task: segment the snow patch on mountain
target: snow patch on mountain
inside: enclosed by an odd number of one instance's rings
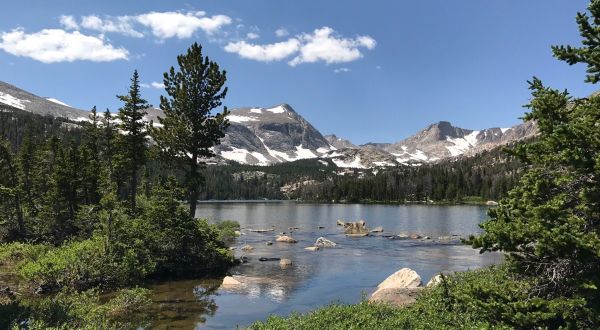
[[[231,114],[227,116],[227,118],[230,122],[241,123],[251,121],[259,121],[259,119],[254,117],[241,116],[237,115],[231,115]]]
[[[25,103],[29,103],[31,101],[27,100],[23,100],[15,97],[7,93],[0,92],[0,102],[5,104],[22,110],[26,110],[26,106]]]
[[[53,98],[46,98],[47,100],[57,104],[62,105],[67,107],[71,107],[71,106],[57,99]]]

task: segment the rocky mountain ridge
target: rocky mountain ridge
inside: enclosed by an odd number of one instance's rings
[[[233,109],[228,117],[230,126],[220,144],[213,149],[220,158],[246,164],[262,166],[310,158],[330,159],[337,167],[358,168],[368,168],[423,164],[460,156],[468,156],[506,144],[536,135],[535,123],[528,122],[509,128],[490,128],[482,130],[473,130],[456,127],[444,120],[431,125],[411,136],[395,143],[369,143],[358,146],[348,140],[332,135],[324,136],[288,104],[281,104],[267,108],[249,107]],[[64,118],[76,123],[88,121],[89,112],[71,107],[61,101],[51,98],[40,97],[4,82],[0,82],[0,103],[40,115]],[[157,123],[162,113],[159,109],[149,108],[145,119]]]

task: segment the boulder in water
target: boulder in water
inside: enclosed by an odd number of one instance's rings
[[[222,285],[227,287],[238,286],[242,284],[242,283],[233,277],[231,276],[226,276],[223,280]]]
[[[369,232],[376,233],[380,233],[384,231],[382,226],[379,226],[374,228]]]
[[[280,260],[280,263],[279,263],[281,267],[285,267],[290,266],[292,265],[292,261],[289,259],[284,258]]]
[[[246,245],[241,248],[244,251],[252,251],[254,248],[253,247],[249,245]]]
[[[314,245],[314,246],[322,248],[331,248],[336,246],[337,244],[332,241],[327,239],[323,237],[319,237],[316,241]]]
[[[361,220],[360,220],[356,222],[345,223],[345,234],[351,236],[367,236],[369,232],[368,232],[365,221]]]
[[[307,247],[304,249],[310,251],[314,252],[318,251],[320,248],[317,246],[313,246],[309,247]]]
[[[297,240],[289,236],[283,235],[282,236],[278,236],[276,239],[277,242],[290,243],[297,243]]]

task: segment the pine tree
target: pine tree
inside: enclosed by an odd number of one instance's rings
[[[100,120],[95,106],[94,105],[89,116],[91,122],[84,126],[84,135],[82,143],[79,148],[81,161],[81,173],[82,177],[81,182],[83,189],[84,199],[86,204],[97,204],[100,198],[99,191],[100,162],[99,155],[99,143],[101,135],[99,124]]]
[[[526,114],[525,120],[538,122],[539,137],[533,143],[520,145],[514,153],[528,166],[526,172],[518,184],[498,206],[490,211],[490,219],[483,224],[484,234],[470,241],[483,251],[499,250],[509,253],[508,259],[518,275],[535,281],[531,298],[539,297],[552,301],[544,308],[557,309],[566,317],[572,317],[577,313],[587,310],[588,316],[589,328],[597,328],[600,322],[600,209],[600,96],[594,95],[587,98],[572,98],[567,91],[560,91],[544,86],[537,77],[530,82],[533,97],[528,106],[530,112]],[[556,57],[571,64],[584,63],[589,67],[586,82],[597,83],[600,77],[600,1],[592,1],[588,9],[593,17],[591,21],[586,13],[579,13],[577,19],[583,40],[583,47],[555,46],[553,50]],[[558,319],[557,323],[546,325],[555,329],[566,321]]]
[[[202,178],[200,170],[202,166],[202,159],[214,156],[211,147],[218,144],[228,124],[226,117],[228,113],[226,106],[223,112],[213,115],[212,111],[222,105],[222,100],[226,97],[227,89],[224,85],[226,80],[226,71],[220,71],[218,64],[203,56],[201,46],[195,42],[186,53],[177,57],[179,68],[177,72],[173,66],[169,72],[164,73],[164,82],[165,90],[169,97],[161,96],[160,108],[164,111],[164,117],[159,118],[160,127],[152,128],[152,135],[159,149],[172,161],[185,171],[188,200],[190,207],[190,216],[194,216]]]
[[[130,203],[132,210],[136,210],[136,198],[139,170],[146,163],[147,141],[147,125],[144,120],[146,113],[146,109],[150,107],[147,101],[141,97],[139,75],[136,69],[131,80],[131,84],[127,95],[116,96],[124,103],[123,107],[119,109],[118,117],[120,121],[118,127],[124,134],[120,140],[120,145],[121,153],[124,157],[125,169],[129,178],[129,193]]]
[[[14,160],[14,156],[9,143],[0,137],[0,210],[3,212],[0,215],[0,225],[6,229],[4,238],[8,240],[25,239],[26,233],[22,204],[22,193],[18,183],[18,175]]]

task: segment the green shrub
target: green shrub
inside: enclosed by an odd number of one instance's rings
[[[15,301],[10,310],[0,304],[0,327],[7,328],[11,326],[15,329],[111,329],[136,328],[145,323],[143,310],[147,310],[150,302],[150,290],[139,288],[118,291],[113,298],[105,303],[101,303],[99,291],[91,290],[80,292],[62,291],[52,297],[32,300]]]
[[[214,227],[218,233],[218,239],[225,243],[229,243],[235,240],[237,236],[236,233],[240,228],[240,224],[238,222],[230,220],[222,220],[224,221],[219,221],[214,224]]]
[[[19,270],[21,276],[36,285],[49,289],[55,289],[64,287],[68,287],[78,289],[86,289],[91,287],[109,283],[114,276],[111,276],[112,269],[110,261],[105,252],[104,244],[100,236],[77,242],[69,242],[60,247],[51,249],[44,254],[35,259],[23,263]]]

